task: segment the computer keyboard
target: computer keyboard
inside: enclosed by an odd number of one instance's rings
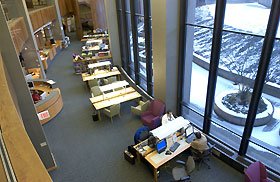
[[[169,151],[170,150],[172,152],[174,152],[180,145],[180,143],[176,142],[170,147]]]

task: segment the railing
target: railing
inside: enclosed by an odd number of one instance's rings
[[[17,182],[17,181],[12,165],[8,155],[7,150],[5,146],[4,140],[3,140],[1,128],[0,129],[0,155],[2,162],[5,173],[6,174],[7,182]]]

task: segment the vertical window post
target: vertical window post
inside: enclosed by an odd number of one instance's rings
[[[152,65],[152,38],[151,19],[151,13],[150,0],[143,0],[144,4],[144,21],[145,39],[145,43],[146,61],[146,66],[147,82],[147,86],[148,94],[151,95],[152,95],[153,91],[153,87],[152,74],[153,70]]]
[[[133,45],[134,63],[135,78],[135,82],[138,86],[140,84],[139,77],[139,56],[138,39],[138,20],[136,15],[136,11],[138,8],[137,0],[132,0],[130,1],[131,19],[132,33]]]
[[[225,12],[226,6],[226,0],[221,0],[219,1],[215,1],[218,3],[216,4],[215,17],[213,35],[210,63],[209,72],[208,84],[207,89],[207,93],[205,109],[204,115],[203,132],[207,134],[209,133],[210,129],[210,121],[212,113],[215,94],[216,85],[217,79],[217,72],[219,63],[221,44],[222,36],[222,32],[224,21]]]
[[[275,39],[278,27],[279,21],[280,11],[279,6],[280,8],[280,1],[278,0],[273,0],[271,7],[271,9],[268,23],[261,54],[257,75],[255,80],[254,87],[248,112],[248,113],[242,138],[241,143],[239,150],[239,155],[245,155],[247,151],[248,146],[253,127],[257,112],[258,105],[260,100],[267,73],[268,70]]]

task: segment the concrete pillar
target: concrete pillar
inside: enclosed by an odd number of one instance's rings
[[[16,97],[13,99],[18,101],[18,107],[20,111],[20,114],[22,118],[24,126],[31,141],[33,145],[41,159],[47,169],[54,168],[55,164],[52,154],[49,147],[42,127],[37,115],[36,109],[35,108],[28,88],[25,79],[17,53],[10,33],[9,28],[6,22],[4,13],[1,7],[0,14],[0,22],[1,30],[0,39],[2,43],[0,44],[0,48],[3,59],[5,65],[11,81],[12,86],[14,89]]]
[[[27,9],[25,0],[20,0],[13,3],[10,2],[8,8],[9,14],[11,18],[23,17],[27,29],[28,37],[28,38],[22,51],[22,55],[23,55],[25,61],[26,69],[35,68],[41,68],[43,76],[41,77],[46,78],[46,76],[43,67],[40,57],[38,48],[34,34],[28,11]]]
[[[166,104],[166,108],[170,109],[174,112],[176,111],[177,89],[177,74],[179,46],[179,34],[180,0],[152,0],[151,3],[152,29],[152,36],[153,58],[153,65],[154,87],[154,95],[155,99],[161,100]]]
[[[58,0],[47,0],[46,2],[48,6],[54,5],[55,8],[56,18],[52,23],[51,27],[52,35],[55,41],[56,40],[65,40],[65,35],[63,30],[63,26],[60,12],[58,2]]]
[[[115,65],[117,65],[121,66],[121,54],[119,39],[118,23],[117,16],[116,1],[114,0],[104,0],[105,4],[105,10],[106,14],[108,31],[110,40],[110,49],[112,54],[113,60]]]
[[[77,37],[78,39],[82,39],[83,35],[83,31],[81,22],[80,17],[80,13],[78,0],[72,0],[73,5],[74,15],[76,30]]]

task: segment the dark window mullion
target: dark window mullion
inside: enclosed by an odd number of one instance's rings
[[[132,32],[133,46],[134,62],[135,78],[135,82],[138,86],[140,84],[139,77],[139,56],[138,39],[138,31],[137,16],[135,16],[135,10],[138,9],[137,0],[132,0],[130,5],[131,13],[131,20]]]
[[[203,132],[207,134],[209,134],[210,129],[211,119],[215,94],[217,78],[217,73],[219,62],[221,46],[222,36],[222,32],[224,21],[225,11],[226,5],[226,1],[217,1],[216,6],[214,24],[213,37],[212,42],[211,55],[209,69],[209,76],[208,81],[207,92],[205,108],[204,117],[203,128]]]
[[[123,27],[124,29],[123,25],[122,12],[121,4],[121,0],[116,0],[117,14],[118,27],[119,35],[119,39],[121,54],[121,60],[122,66],[127,72],[127,65],[125,61],[126,59],[126,55],[125,51],[126,52],[123,45],[124,45],[125,42],[123,42]]]
[[[124,30],[124,34],[125,46],[124,44],[126,51],[126,57],[127,55],[125,62],[127,69],[128,74],[131,76],[131,70],[129,66],[128,65],[130,64],[131,60],[130,41],[129,38],[129,33],[128,20],[127,15],[124,10],[123,12],[122,10],[123,20]],[[122,0],[122,9],[125,10],[127,9],[127,5],[126,0]]]
[[[268,70],[275,39],[277,32],[279,21],[280,11],[279,6],[280,8],[280,1],[274,1],[272,2],[270,14],[267,27],[261,55],[259,64],[257,74],[255,81],[252,95],[248,112],[241,142],[239,150],[239,155],[244,155],[246,154],[254,124],[260,99],[261,99],[262,91],[265,83],[265,79],[267,75]]]
[[[143,0],[144,6],[144,22],[145,38],[145,42],[146,60],[146,65],[147,83],[147,88],[148,94],[152,95],[152,85],[148,83],[151,82],[152,82],[152,73],[153,69],[152,68],[152,43],[151,36],[152,38],[151,21],[151,13],[150,0]]]

